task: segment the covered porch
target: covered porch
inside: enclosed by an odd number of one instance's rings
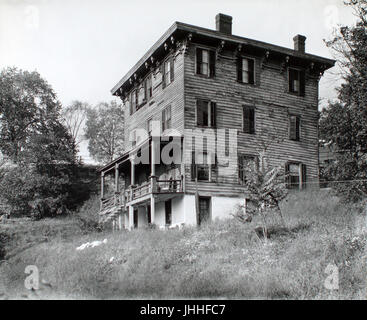
[[[169,200],[184,194],[184,176],[182,173],[182,142],[183,138],[177,136],[172,138],[150,137],[130,151],[100,169],[101,175],[101,195],[100,216],[112,219],[116,228],[121,229],[125,228],[130,230],[139,225],[138,220],[139,213],[143,207],[146,217],[146,225],[161,223],[162,221],[156,221],[156,209],[157,203],[165,203]],[[176,150],[180,149],[179,154],[173,154],[170,159],[171,163],[162,160],[162,151],[171,143],[176,144]],[[105,183],[107,179],[110,183]]]

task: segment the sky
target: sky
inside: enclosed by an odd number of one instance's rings
[[[333,28],[339,24],[350,25],[355,21],[351,9],[343,5],[343,0],[222,0],[148,1],[104,0],[0,0],[0,69],[11,65],[27,71],[37,70],[53,88],[62,104],[66,106],[74,100],[81,100],[94,105],[100,102],[113,100],[110,90],[145,53],[174,22],[178,21],[215,30],[215,16],[218,12],[233,16],[232,34],[238,35],[286,47],[293,48],[293,36],[299,34],[306,35],[306,52],[333,59],[331,51],[325,45],[322,39],[331,39]],[[320,83],[320,99],[334,99],[336,95],[334,88],[340,83],[333,72],[326,72]],[[82,156],[88,161],[89,157],[85,143],[80,146]]]

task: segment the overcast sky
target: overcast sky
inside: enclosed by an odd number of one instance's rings
[[[109,91],[174,22],[179,21],[215,30],[215,15],[220,12],[233,16],[233,34],[292,48],[294,35],[301,34],[306,36],[306,52],[332,58],[331,52],[325,46],[322,40],[331,38],[332,27],[339,23],[344,24],[351,24],[354,20],[351,9],[344,6],[342,0],[213,0],[158,1],[92,0],[23,0],[0,0],[0,69],[7,66],[14,66],[29,71],[36,70],[51,84],[63,105],[67,105],[73,100],[82,100],[92,104],[113,99]],[[335,77],[327,73],[320,84],[320,98],[334,98]]]

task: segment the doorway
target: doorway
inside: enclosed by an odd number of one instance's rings
[[[200,225],[211,220],[211,197],[199,197],[199,215],[198,224]]]

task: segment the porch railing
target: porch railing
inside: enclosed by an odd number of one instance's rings
[[[171,179],[169,180],[153,180],[153,184],[150,182],[146,182],[138,186],[133,187],[125,191],[126,200],[129,201],[135,200],[148,194],[152,193],[152,189],[154,193],[174,193],[183,191],[183,186],[182,179]]]

